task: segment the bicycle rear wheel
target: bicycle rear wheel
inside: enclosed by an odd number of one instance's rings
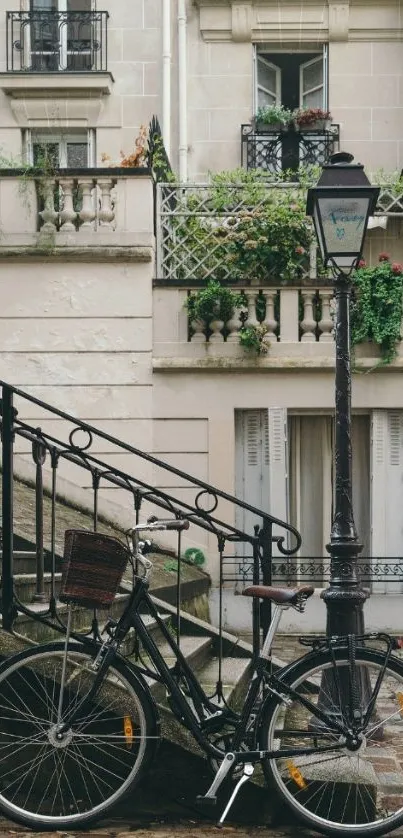
[[[20,653],[0,669],[0,808],[8,817],[35,829],[52,830],[83,827],[108,812],[137,782],[153,755],[158,738],[158,724],[152,700],[142,682],[119,658],[115,659],[94,699],[90,701],[86,698],[96,675],[91,666],[100,646],[69,643],[64,688],[61,690],[64,644],[56,642]],[[68,726],[60,739],[58,734],[57,723],[59,716]],[[67,722],[74,712],[72,725]]]
[[[351,669],[346,649],[339,649],[335,651],[336,665],[329,652],[313,654],[301,659],[284,677],[284,683],[322,709],[329,717],[328,726],[317,719],[312,712],[295,698],[286,702],[276,698],[268,698],[262,712],[260,748],[279,752],[277,757],[265,761],[264,770],[270,786],[275,788],[294,813],[312,828],[330,835],[347,836],[377,836],[385,834],[403,823],[403,669],[398,659],[390,659],[383,676],[377,703],[356,750],[345,747],[338,749],[345,740],[330,724],[334,716],[348,727],[351,721],[350,701]],[[353,703],[364,715],[372,691],[385,662],[383,653],[361,647],[356,654],[356,679],[358,703]],[[311,752],[298,756],[282,756],[281,750],[298,747],[306,748]],[[317,748],[334,746],[334,751],[319,753]]]

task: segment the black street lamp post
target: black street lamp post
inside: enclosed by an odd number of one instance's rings
[[[362,549],[354,522],[352,495],[351,401],[350,334],[350,317],[351,274],[361,258],[369,216],[374,213],[380,189],[371,186],[361,164],[354,164],[352,155],[340,152],[333,155],[324,167],[317,186],[308,190],[307,214],[312,217],[324,265],[332,268],[335,287],[335,452],[334,456],[335,478],[334,514],[330,539],[327,549],[331,557],[330,586],[321,594],[327,606],[327,635],[362,634],[364,629],[363,606],[367,596],[360,584],[357,572],[357,558]]]

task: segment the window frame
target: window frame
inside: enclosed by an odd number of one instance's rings
[[[38,143],[48,144],[57,144],[59,147],[59,168],[68,168],[67,161],[67,147],[69,143],[79,143],[83,144],[86,140],[87,150],[87,166],[82,169],[95,168],[95,129],[90,128],[83,131],[76,129],[76,131],[68,130],[57,132],[38,129],[26,129],[23,140],[24,150],[24,158],[29,165],[34,165],[34,145]]]

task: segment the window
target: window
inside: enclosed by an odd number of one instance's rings
[[[257,103],[258,107],[269,106],[279,104],[281,100],[281,70],[262,56],[257,56],[258,71],[257,74]]]
[[[79,72],[84,72],[92,69],[93,63],[94,42],[91,21],[89,14],[92,9],[92,0],[31,0],[31,20],[30,43],[31,69],[38,72],[53,72],[63,70]]]
[[[256,80],[255,109],[263,105],[282,104],[287,108],[293,110],[300,107],[310,107],[327,109],[327,49],[325,45],[321,52],[314,53],[292,52],[283,52],[273,53],[262,45],[257,48],[256,57]]]
[[[27,162],[40,167],[63,168],[87,168],[93,166],[95,158],[94,147],[94,132],[91,130],[74,133],[59,133],[32,131],[25,131],[25,151]]]

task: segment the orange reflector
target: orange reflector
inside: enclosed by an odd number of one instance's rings
[[[307,784],[301,772],[295,764],[290,760],[286,764],[290,776],[298,786],[298,787],[302,789],[307,788]]]
[[[128,747],[131,747],[133,740],[133,729],[132,722],[130,716],[124,716],[124,734],[126,739],[126,743]]]
[[[399,692],[396,695],[398,701],[400,706],[400,714],[403,715],[403,693]]]

